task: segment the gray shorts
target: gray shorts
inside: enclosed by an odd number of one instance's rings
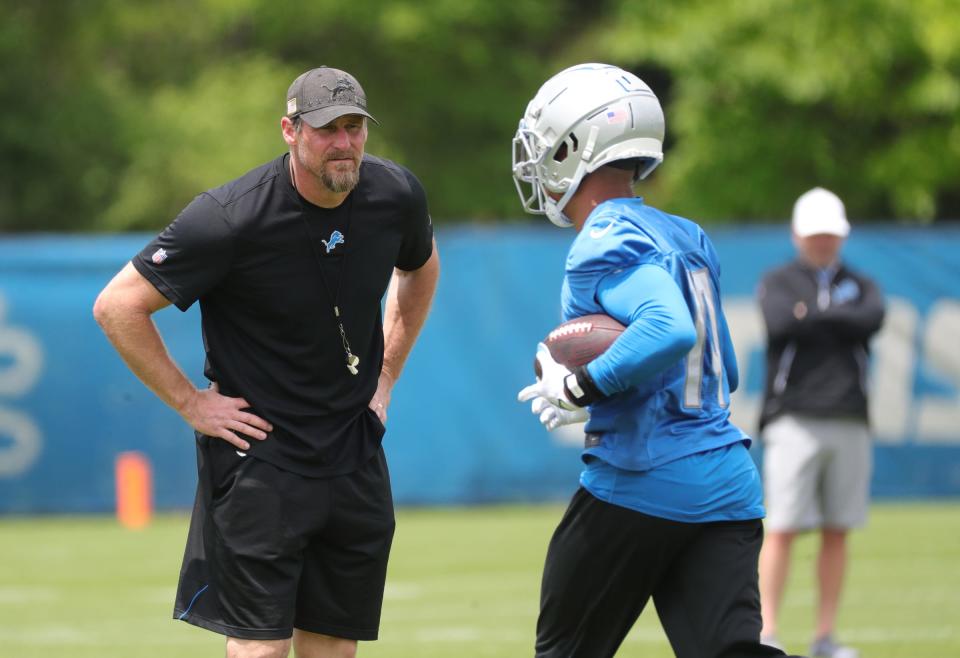
[[[786,415],[778,418],[764,429],[763,476],[767,515],[765,525],[768,531],[798,531],[820,528],[850,529],[862,525],[866,522],[872,464],[872,445],[866,425],[862,421],[845,419],[820,419],[802,416]]]

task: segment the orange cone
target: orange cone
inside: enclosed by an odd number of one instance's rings
[[[117,457],[115,467],[116,491],[116,508],[117,518],[121,525],[130,529],[141,529],[147,526],[151,520],[153,508],[152,491],[152,475],[150,462],[144,454],[136,451],[121,452]]]

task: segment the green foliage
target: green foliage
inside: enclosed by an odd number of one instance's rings
[[[91,226],[96,209],[108,200],[112,192],[109,173],[124,165],[126,155],[110,130],[118,118],[105,91],[105,79],[95,74],[88,55],[81,49],[82,29],[72,31],[86,19],[80,2],[34,3],[5,8],[0,26],[0,58],[4,63],[0,79],[0,103],[4,107],[0,120],[0,229],[45,230],[66,230]]]
[[[702,219],[784,217],[798,194],[817,184],[833,188],[846,202],[853,217],[927,220],[960,214],[955,182],[960,168],[960,45],[954,36],[960,29],[960,4],[946,0],[915,2],[908,0],[758,0],[736,3],[704,2],[652,3],[639,13],[634,2],[624,0],[597,31],[607,38],[595,42],[599,56],[632,64],[639,69],[651,64],[668,71],[674,87],[667,111],[669,131],[675,141],[656,184],[657,200],[676,210]]]
[[[576,16],[578,3],[517,0],[509,3],[480,0],[415,0],[387,3],[375,0],[348,3],[325,1],[299,7],[295,21],[276,12],[273,0],[264,0],[257,16],[257,48],[283,53],[284,60],[297,63],[300,70],[327,63],[356,73],[367,92],[371,111],[383,124],[371,132],[370,151],[393,158],[411,168],[425,183],[433,215],[440,220],[454,218],[493,219],[520,214],[510,172],[510,142],[525,105],[544,77],[544,57],[557,48],[556,38]]]
[[[286,146],[280,135],[280,114],[277,107],[291,78],[287,68],[267,58],[248,57],[235,62],[223,61],[203,68],[189,84],[159,86],[146,100],[117,99],[128,119],[123,127],[130,132],[126,140],[131,146],[131,163],[118,178],[115,196],[103,215],[101,225],[110,229],[151,229],[175,216],[190,198],[202,191],[220,184],[279,154]]]
[[[847,201],[852,217],[929,220],[960,216],[960,195],[954,183],[960,173],[960,5],[950,0],[745,0],[741,2],[605,0],[601,2],[529,0],[318,0],[308,3],[267,0],[127,0],[26,2],[0,0],[4,19],[0,23],[0,102],[0,230],[157,230],[197,193],[242,173],[286,149],[278,132],[287,84],[302,71],[322,63],[350,70],[362,81],[381,126],[373,128],[367,150],[406,164],[424,181],[436,220],[491,220],[521,216],[509,169],[510,142],[519,117],[540,83],[562,67],[582,61],[609,61],[634,70],[651,84],[665,105],[668,129],[666,162],[639,191],[663,208],[703,220],[769,220],[786,216],[796,195],[815,184],[833,188]]]

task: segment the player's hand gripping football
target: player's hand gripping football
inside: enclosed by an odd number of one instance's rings
[[[576,410],[580,408],[571,402],[566,396],[564,388],[564,381],[566,377],[572,374],[568,368],[555,361],[546,345],[542,342],[537,345],[536,360],[539,372],[536,383],[530,385],[521,390],[518,395],[518,400],[524,402],[539,397],[544,398],[547,402],[564,410]]]
[[[586,422],[591,417],[587,408],[579,408],[572,410],[563,409],[551,403],[544,398],[539,396],[534,398],[531,404],[531,412],[538,416],[540,421],[549,432],[559,427],[571,424]]]

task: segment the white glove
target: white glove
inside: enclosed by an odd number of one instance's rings
[[[541,342],[537,345],[536,360],[540,367],[541,374],[535,383],[528,386],[521,390],[518,395],[518,400],[524,402],[539,397],[545,398],[546,401],[565,410],[580,409],[567,398],[564,388],[564,379],[572,374],[568,368],[556,362],[553,358],[545,344]]]
[[[539,416],[540,421],[548,431],[552,431],[558,427],[576,423],[582,423],[588,421],[590,417],[589,412],[587,408],[578,408],[574,410],[566,410],[552,404],[543,397],[535,397],[531,405],[531,412]]]

